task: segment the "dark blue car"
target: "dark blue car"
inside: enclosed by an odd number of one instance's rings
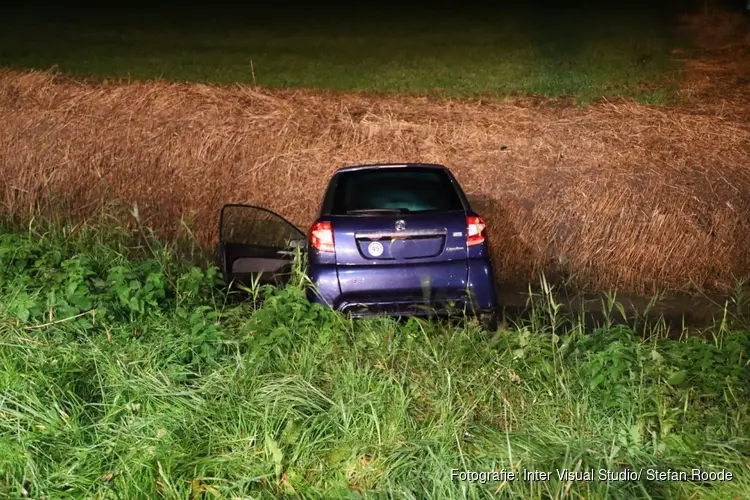
[[[309,299],[357,317],[375,314],[403,315],[467,314],[476,316],[489,330],[497,327],[497,310],[495,286],[484,220],[472,209],[456,179],[445,166],[430,164],[347,166],[337,171],[330,181],[317,219],[309,230],[306,240],[299,230],[280,217],[257,207],[227,206],[223,211],[217,262],[227,279],[244,281],[252,274],[264,273],[267,280],[283,281],[289,270],[293,248],[306,245],[308,258],[308,275],[314,286],[309,292]],[[263,243],[246,241],[252,232],[263,235]],[[245,216],[233,217],[244,224],[230,223],[232,209]],[[269,224],[274,226],[275,241],[268,242]],[[266,227],[259,227],[256,219],[265,219]],[[255,217],[246,217],[250,209],[257,211]]]

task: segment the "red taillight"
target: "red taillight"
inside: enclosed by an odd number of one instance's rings
[[[467,246],[472,246],[481,244],[485,241],[486,237],[485,231],[486,225],[483,219],[477,216],[467,217]]]
[[[334,240],[332,226],[330,222],[324,221],[326,222],[316,222],[311,228],[309,232],[309,240],[311,245],[317,250],[321,252],[334,252]]]

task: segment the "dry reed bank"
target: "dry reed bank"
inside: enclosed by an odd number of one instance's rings
[[[520,283],[539,272],[573,274],[578,280],[599,287],[649,292],[652,288],[730,287],[736,277],[750,275],[750,128],[746,122],[687,109],[652,108],[634,103],[603,103],[583,108],[516,101],[499,102],[434,100],[423,97],[384,97],[305,91],[264,91],[238,86],[232,88],[159,82],[86,84],[46,73],[2,71],[0,75],[0,185],[5,212],[22,215],[34,204],[44,206],[51,196],[63,201],[73,217],[82,217],[96,210],[102,200],[115,198],[137,206],[146,224],[169,233],[177,229],[180,217],[191,218],[199,242],[209,245],[216,239],[218,210],[228,202],[263,205],[285,216],[304,229],[312,221],[327,180],[337,167],[353,163],[418,161],[443,163],[451,167],[489,223],[501,278]]]

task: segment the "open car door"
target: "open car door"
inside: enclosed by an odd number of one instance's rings
[[[227,283],[236,282],[248,285],[256,280],[261,284],[273,284],[282,285],[288,282],[291,276],[293,262],[299,248],[303,248],[306,244],[305,234],[281,216],[264,208],[247,205],[230,204],[222,208],[219,226],[219,240],[215,253],[216,264]]]

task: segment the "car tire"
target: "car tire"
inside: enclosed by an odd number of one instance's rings
[[[494,311],[490,312],[478,313],[478,318],[479,322],[483,329],[487,330],[488,332],[495,333],[498,329],[498,311]]]

